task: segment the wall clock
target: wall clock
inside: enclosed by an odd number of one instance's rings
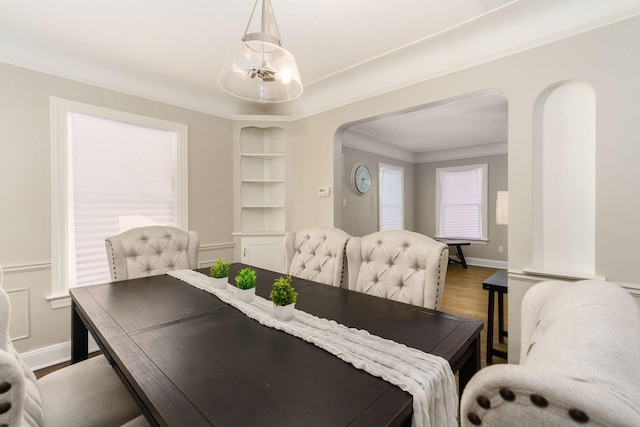
[[[372,182],[371,175],[370,171],[366,165],[358,163],[353,166],[351,173],[351,183],[356,193],[360,194],[364,194],[368,192],[371,186]]]

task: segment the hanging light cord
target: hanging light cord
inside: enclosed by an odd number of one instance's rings
[[[269,0],[263,0],[262,9],[261,28],[259,34],[267,36],[266,41],[264,37],[255,37],[265,41],[273,42],[275,40],[278,46],[282,46],[279,30],[273,9]],[[248,33],[250,25],[253,19],[259,0],[256,0],[253,8],[242,39],[243,41],[247,41],[247,39],[255,39],[252,37],[248,37]],[[274,35],[270,34],[266,32],[266,20],[268,11],[270,12],[271,16],[275,29],[276,34]],[[269,9],[267,12],[267,4]]]

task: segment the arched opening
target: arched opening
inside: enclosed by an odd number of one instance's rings
[[[379,164],[404,167],[404,228],[437,238],[436,225],[436,168],[489,163],[489,181],[486,205],[488,239],[475,241],[470,250],[476,257],[490,261],[488,265],[505,268],[507,264],[508,242],[507,226],[497,224],[495,218],[497,191],[507,191],[508,153],[508,103],[506,97],[498,90],[483,90],[408,109],[346,123],[337,130],[334,138],[335,150],[334,186],[335,190],[334,224],[355,236],[367,234],[378,230],[380,197],[377,179]],[[356,192],[350,182],[352,168],[358,163],[366,164],[371,171],[372,181],[371,190],[364,194]]]

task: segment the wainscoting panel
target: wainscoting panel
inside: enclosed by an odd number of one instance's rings
[[[234,255],[235,242],[230,242],[226,243],[204,244],[200,244],[199,255],[199,267],[210,267],[218,257],[221,257],[228,262],[234,262]]]
[[[30,337],[30,293],[29,288],[16,289],[6,290],[11,304],[11,312],[9,334],[13,341],[24,339]]]

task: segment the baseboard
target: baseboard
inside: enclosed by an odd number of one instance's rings
[[[492,260],[488,259],[474,258],[465,257],[466,263],[470,265],[485,267],[503,269],[508,269],[508,262],[506,261]]]
[[[23,360],[31,370],[36,370],[46,368],[61,363],[69,361],[71,358],[71,342],[64,342],[47,347],[22,353],[20,355]],[[99,348],[91,336],[89,338],[89,352],[99,351]]]

